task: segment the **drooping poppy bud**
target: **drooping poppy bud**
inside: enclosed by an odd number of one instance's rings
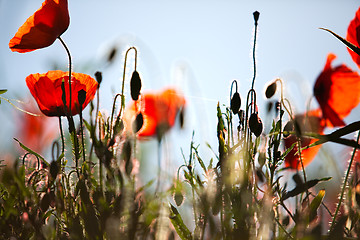
[[[266,93],[265,91],[266,98],[270,99],[268,98],[270,98],[275,94],[277,85],[276,86],[276,82],[271,83],[266,89]]]
[[[233,113],[236,114],[238,113],[241,106],[241,100],[240,96],[238,92],[235,92],[232,98],[231,97],[230,107]]]
[[[134,71],[131,78],[130,83],[130,90],[131,96],[134,101],[137,101],[139,97],[142,84],[141,81],[139,74],[137,71]]]
[[[142,128],[144,121],[143,116],[144,115],[140,112],[136,117],[132,124],[132,129],[134,133],[136,133]]]
[[[249,119],[249,123],[250,131],[257,137],[259,137],[261,134],[263,129],[263,125],[262,122],[257,113],[252,113]]]

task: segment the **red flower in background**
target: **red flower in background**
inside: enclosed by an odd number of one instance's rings
[[[70,97],[69,90],[69,73],[58,70],[54,71],[50,71],[44,74],[40,74],[38,73],[29,75],[26,79],[26,83],[32,95],[35,99],[41,111],[47,116],[66,116],[66,112],[69,108]],[[72,73],[71,86],[72,99],[71,110],[71,115],[75,115],[79,113],[80,109],[78,101],[78,92],[83,89],[86,93],[86,99],[82,107],[83,110],[92,99],[93,99],[97,89],[98,83],[93,78],[88,75],[80,73]],[[63,91],[61,86],[64,81],[66,100],[66,109],[65,107],[62,98]]]
[[[26,146],[38,153],[41,153],[45,148],[49,146],[59,133],[58,131],[56,119],[51,118],[47,118],[43,115],[39,116],[34,116],[20,111],[20,115],[16,116],[17,127],[17,138]],[[31,104],[27,105],[24,110],[36,114],[40,114],[40,112],[32,102]]]
[[[306,132],[311,132],[315,133],[322,134],[325,127],[325,121],[321,117],[321,112],[318,110],[314,110],[301,115],[296,115],[294,118],[295,123],[293,125],[297,125],[299,129],[300,134]],[[297,143],[294,148],[286,155],[285,160],[285,166],[294,169],[301,169],[300,156],[297,152],[298,152],[298,148]],[[318,145],[301,151],[301,156],[304,167],[308,165],[312,161],[322,145]],[[318,139],[311,138],[309,137],[305,137],[301,136],[300,139],[301,145],[301,149],[317,141]],[[290,135],[284,139],[285,147],[290,148],[293,144],[297,142],[297,135]]]
[[[14,37],[10,40],[9,44],[10,50],[18,52],[23,53],[50,46],[56,39],[58,37],[67,30],[70,21],[68,9],[68,4],[67,0],[45,0],[42,5],[33,15],[29,17],[26,21],[18,30]]]
[[[360,8],[359,8],[356,13],[355,17],[350,23],[348,27],[346,40],[358,47],[360,47]],[[356,64],[360,67],[360,56],[356,53],[352,51],[352,50],[348,48],[348,50],[352,58]]]
[[[140,101],[132,102],[128,108],[126,109],[124,118],[127,125],[127,129],[131,129],[131,124],[134,120],[135,116],[141,112],[143,119],[143,124],[139,131],[137,132],[137,136],[142,137],[146,137],[161,136],[169,129],[174,126],[176,117],[179,111],[184,107],[185,103],[184,97],[179,95],[179,93],[174,89],[170,88],[158,93],[148,93],[142,95]]]
[[[327,121],[326,125],[330,127],[342,126],[346,125],[343,120],[351,111],[354,108],[360,103],[360,77],[358,73],[353,71],[343,64],[333,68],[330,63],[337,57],[333,54],[329,54],[324,69],[317,79],[314,86],[314,94],[321,108],[323,117]]]

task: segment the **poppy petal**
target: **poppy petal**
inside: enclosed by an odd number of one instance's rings
[[[178,93],[175,89],[170,88],[158,93],[146,93],[141,96],[140,100],[136,101],[132,101],[130,105],[126,109],[124,117],[126,126],[127,129],[131,129],[131,124],[134,119],[139,112],[141,112],[144,120],[143,125],[137,133],[137,137],[145,139],[144,138],[157,136],[160,137],[167,131],[175,124],[176,117],[180,110],[185,104],[185,99],[181,96]]]
[[[69,73],[58,70],[54,71],[50,71],[44,74],[40,74],[38,73],[29,75],[26,79],[26,83],[30,91],[37,103],[41,111],[48,116],[66,116],[67,109],[69,108],[70,97],[69,90]],[[98,86],[98,84],[93,78],[88,75],[80,73],[73,73],[71,81],[72,94],[71,105],[71,115],[76,115],[81,111],[78,102],[78,92],[82,90],[86,91],[86,98],[82,108],[83,110],[94,97]],[[66,108],[64,105],[62,98],[63,93],[62,88],[62,83],[64,83],[66,100]]]
[[[360,77],[358,73],[353,71],[343,64],[333,68],[331,66],[332,61],[337,57],[333,54],[329,54],[324,69],[317,79],[314,86],[314,94],[318,102],[323,113],[323,118],[327,120],[327,126],[332,127],[345,125],[343,118],[350,114],[351,110],[359,104],[360,100]]]
[[[68,4],[67,0],[46,0],[42,5],[33,15],[29,17],[23,25],[19,28],[14,37],[10,40],[9,45],[10,49],[15,52],[23,53],[50,46],[56,39],[58,37],[67,30],[70,20],[68,10]]]
[[[360,47],[360,8],[359,8],[356,13],[354,18],[350,23],[348,27],[346,39],[351,43],[358,47]],[[354,62],[360,67],[360,56],[356,53],[350,49],[348,49],[349,52]]]
[[[300,134],[304,132],[313,132],[321,134],[325,128],[325,124],[321,117],[321,111],[317,110],[313,110],[304,114],[295,116],[294,120],[299,128]],[[291,151],[286,155],[285,160],[285,166],[294,169],[301,169],[300,159],[300,155],[298,153],[298,148],[297,143]],[[301,158],[305,168],[314,158],[322,145],[318,145],[313,147],[305,149],[301,151]],[[290,148],[292,145],[298,141],[298,136],[292,135],[284,138],[284,144],[286,149]],[[308,137],[300,136],[301,149],[317,141],[317,139],[310,138]]]

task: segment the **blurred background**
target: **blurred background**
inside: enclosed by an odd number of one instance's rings
[[[268,1],[264,0],[252,1],[167,1],[75,0],[69,0],[70,26],[62,36],[72,53],[74,71],[92,75],[97,71],[103,71],[103,82],[100,89],[100,109],[110,112],[114,96],[121,91],[121,83],[125,51],[132,46],[136,46],[138,50],[138,71],[142,77],[143,85],[142,91],[158,90],[170,85],[179,87],[187,100],[185,129],[181,130],[177,126],[166,136],[164,144],[168,150],[169,161],[174,171],[183,162],[181,150],[187,157],[193,130],[195,143],[200,145],[200,152],[206,162],[215,157],[207,143],[217,152],[216,125],[216,103],[229,106],[230,85],[234,79],[238,80],[239,90],[244,107],[247,93],[250,88],[253,75],[252,51],[254,27],[253,12],[260,11],[256,52],[257,66],[257,75],[255,86],[260,115],[268,130],[273,115],[267,115],[264,93],[266,85],[277,77],[282,78],[285,84],[285,96],[291,101],[296,112],[301,113],[305,111],[307,101],[311,98],[313,85],[318,75],[322,70],[329,52],[336,54],[335,65],[344,63],[354,70],[358,70],[343,44],[319,27],[327,28],[345,37],[349,22],[353,19],[359,6],[358,1],[352,0],[339,1],[331,0],[307,1]],[[43,73],[55,69],[66,69],[68,63],[65,51],[58,41],[47,48],[24,54],[12,53],[8,47],[9,41],[28,17],[41,6],[43,0],[0,0],[0,70],[1,74],[0,89],[9,89],[2,97],[20,100],[24,103],[13,102],[23,109],[33,101],[25,83],[25,77],[32,73]],[[315,160],[308,169],[309,179],[328,175],[329,171],[339,170],[333,181],[340,181],[349,151],[341,147],[330,144],[325,144]],[[4,158],[16,145],[13,139],[17,133],[18,123],[14,120],[19,113],[7,102],[2,101],[0,107],[0,158]],[[344,120],[348,123],[360,119],[360,110],[359,106]],[[130,54],[127,75],[128,83],[132,71],[134,56]],[[325,151],[334,159],[331,164],[322,162]],[[118,49],[111,64],[105,62],[113,49]],[[144,148],[153,149],[157,144],[155,140],[144,143]],[[312,100],[312,108],[318,107],[316,101]],[[125,89],[129,94],[129,88],[127,84]],[[272,101],[280,96],[276,95]]]

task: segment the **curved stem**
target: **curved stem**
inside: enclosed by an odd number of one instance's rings
[[[135,66],[134,68],[136,72],[137,60],[137,49],[135,47],[131,47],[126,51],[125,56],[124,67],[123,71],[123,75],[122,86],[121,93],[122,99],[121,108],[119,114],[120,116],[121,114],[125,104],[124,92],[125,78],[127,62],[127,58],[129,51],[133,49],[135,52]]]

